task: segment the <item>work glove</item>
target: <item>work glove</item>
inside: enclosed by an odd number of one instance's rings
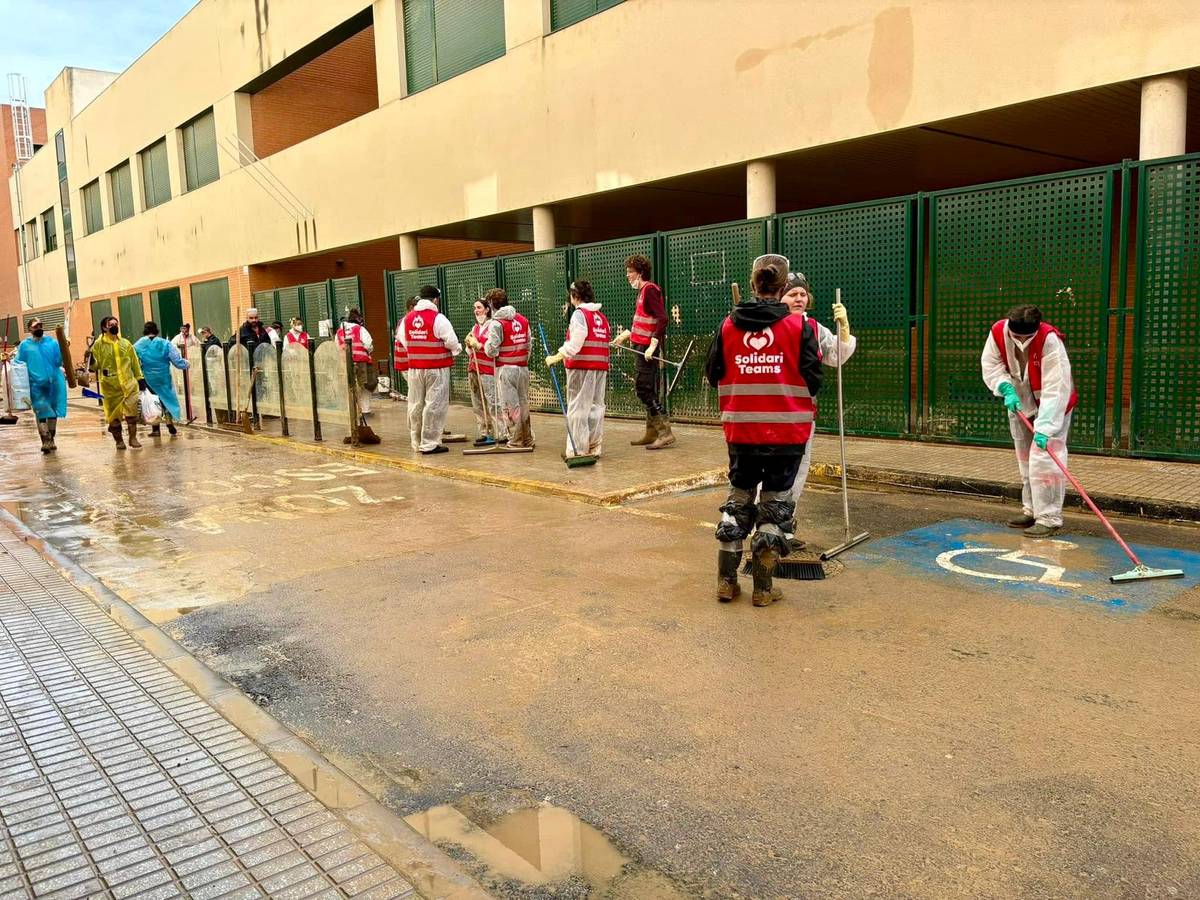
[[[627,329],[622,329],[611,342],[613,346],[620,346],[628,343],[632,333]]]
[[[148,391],[150,390],[147,382],[143,377],[138,380],[139,389],[143,391]]]
[[[832,307],[833,318],[837,326],[839,340],[843,343],[848,343],[850,336],[850,328],[847,309],[842,303],[835,302]]]
[[[997,387],[1003,400],[1004,405],[1009,412],[1014,413],[1018,412],[1021,406],[1021,402],[1014,386],[1009,382],[1003,382]]]
[[[549,368],[561,362],[564,358],[562,352],[545,357],[545,363],[548,369]]]
[[[653,361],[654,355],[659,343],[658,338],[651,338],[651,341],[644,354],[644,359],[648,362]]]
[[[468,334],[465,341],[466,345],[474,351],[478,351],[481,346],[479,342],[473,334]]]
[[[1049,436],[1043,433],[1038,432],[1034,434],[1033,442],[1038,448],[1044,451],[1047,449],[1047,445],[1049,440]]]

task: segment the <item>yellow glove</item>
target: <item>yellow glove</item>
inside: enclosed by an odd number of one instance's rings
[[[650,343],[644,354],[644,358],[648,362],[652,361],[656,350],[659,344],[658,338],[651,338]]]
[[[832,309],[833,317],[837,327],[839,339],[842,343],[848,343],[850,336],[850,328],[847,309],[842,303],[834,303]]]
[[[562,352],[545,357],[545,363],[548,369],[549,368],[561,362],[564,358]]]
[[[611,342],[613,346],[619,346],[628,343],[632,333],[627,329],[622,329]]]
[[[480,344],[473,334],[468,334],[465,340],[466,345],[473,350],[478,351],[480,348]]]

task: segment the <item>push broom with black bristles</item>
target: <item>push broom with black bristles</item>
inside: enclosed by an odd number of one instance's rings
[[[1047,447],[1045,452],[1062,472],[1079,494],[1089,508],[1099,519],[1113,539],[1117,542],[1125,554],[1134,564],[1135,568],[1109,577],[1110,582],[1116,584],[1139,581],[1172,578],[1182,578],[1186,574],[1180,569],[1156,569],[1146,566],[1133,551],[1104,514],[1095,504],[1079,482],[1070,472],[1055,452]],[[1032,423],[1019,409],[1016,414],[1031,433],[1036,433]]]
[[[565,458],[565,462],[568,468],[572,468],[595,465],[599,458],[594,455],[580,454],[572,434],[566,406],[553,365],[548,367],[559,404],[564,417],[564,422],[572,455]],[[539,321],[538,326],[541,340],[546,356],[550,356],[548,344],[543,325]]]

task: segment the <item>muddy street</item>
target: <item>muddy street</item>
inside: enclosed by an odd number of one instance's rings
[[[765,609],[715,603],[713,528],[723,491],[709,488],[606,508],[196,431],[119,455],[83,414],[64,423],[58,456],[42,461],[24,425],[0,434],[2,506],[151,618],[334,761],[502,896],[524,897],[1187,896],[1200,892],[1200,661],[1200,529],[1123,519],[1119,527],[1153,562],[1185,565],[1189,579],[1130,587],[1108,585],[1107,576],[1124,568],[1096,523],[1075,512],[1055,542],[1032,542],[1002,527],[1011,505],[939,495],[855,490],[850,500],[856,521],[873,539],[841,557],[824,581],[783,581],[785,601]],[[800,504],[798,532],[819,548],[841,540],[840,495],[815,485]],[[538,465],[562,464],[548,451]]]

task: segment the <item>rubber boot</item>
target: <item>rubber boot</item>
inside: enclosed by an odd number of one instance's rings
[[[719,602],[725,603],[730,602],[738,597],[741,591],[738,581],[738,568],[743,554],[740,551],[736,552],[724,550],[718,550],[718,571],[717,598]]]
[[[771,604],[782,598],[782,592],[778,589],[773,587],[773,574],[778,561],[778,552],[771,547],[754,553],[752,566],[753,588],[752,603],[755,607],[763,607]]]
[[[640,446],[649,445],[657,439],[658,435],[653,423],[654,417],[647,411],[646,418],[645,431],[642,437],[629,442],[633,446]]]
[[[807,544],[805,540],[793,536],[789,542],[789,548],[788,555],[797,554],[801,552],[806,548]]]
[[[654,418],[654,425],[656,432],[656,436],[655,440],[645,447],[648,450],[654,450],[663,449],[674,444],[676,439],[672,432],[670,422],[668,418],[665,414],[660,414]]]
[[[173,422],[168,422],[167,425],[168,432],[172,437],[177,436],[178,432],[176,427]]]
[[[126,445],[123,439],[122,427],[120,423],[118,422],[110,425],[109,424],[108,431],[113,435],[117,450],[126,450]]]
[[[149,434],[150,437],[161,437],[161,425],[152,425]]]
[[[138,434],[137,421],[136,417],[127,417],[128,445],[132,448],[140,448],[143,446],[138,439]]]
[[[36,422],[41,444],[40,450],[44,454],[48,454],[51,449],[51,441],[48,422],[44,420],[40,420]]]
[[[49,450],[53,452],[57,449],[56,444],[57,418],[52,418],[47,420],[50,438],[49,443]]]

